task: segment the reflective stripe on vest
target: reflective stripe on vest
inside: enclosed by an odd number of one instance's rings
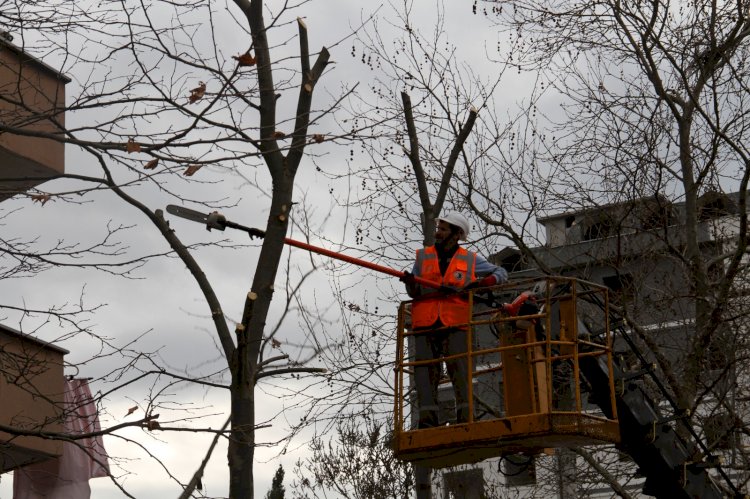
[[[476,254],[459,247],[452,258],[444,276],[440,272],[438,256],[435,247],[431,246],[417,251],[416,256],[415,275],[443,285],[458,289],[475,280],[475,270]],[[453,295],[449,296],[440,295],[434,299],[424,298],[414,301],[412,307],[412,321],[413,327],[429,327],[436,323],[438,318],[443,325],[450,326],[465,324],[469,321],[470,312],[466,296]],[[434,293],[433,289],[425,287],[421,290],[424,296]]]

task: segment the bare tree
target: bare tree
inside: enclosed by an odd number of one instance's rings
[[[455,207],[470,206],[492,235],[502,234],[518,246],[530,265],[546,273],[566,272],[590,277],[589,270],[572,260],[550,263],[533,248],[546,242],[534,220],[554,213],[603,210],[607,220],[585,219],[588,239],[609,239],[614,249],[605,257],[614,274],[634,283],[618,291],[616,297],[633,335],[659,365],[658,374],[678,403],[674,417],[699,428],[709,450],[726,437],[745,431],[747,416],[743,392],[745,345],[746,197],[748,173],[745,109],[748,5],[744,2],[564,2],[477,2],[475,9],[498,21],[499,37],[513,42],[500,48],[499,65],[516,69],[519,78],[530,90],[525,105],[503,128],[490,106],[479,107],[479,118],[490,116],[472,133],[474,153],[460,154],[448,195]],[[439,65],[443,41],[418,42],[421,33],[409,19],[409,4],[393,24],[404,27],[405,35],[397,45],[378,42],[379,29],[352,53],[374,71],[392,72],[393,78],[374,79],[376,114],[366,105],[347,122],[359,133],[385,138],[369,151],[374,166],[360,173],[366,215],[357,229],[358,244],[368,240],[376,255],[390,254],[407,262],[410,228],[430,224],[423,210],[441,206],[440,187],[464,120],[436,120],[434,116],[457,116],[450,104],[471,101],[443,88],[459,88],[456,67]],[[632,467],[622,474],[610,473],[615,467],[595,469],[615,489],[632,478]],[[425,128],[411,141],[408,109],[427,110],[412,122]],[[420,180],[420,168],[415,156],[426,166],[424,178],[438,196],[432,203]],[[748,468],[740,452],[733,463],[739,472]],[[724,416],[723,431],[709,430]],[[631,253],[630,241],[638,241],[639,252]],[[658,314],[650,316],[652,303],[658,303]],[[408,126],[396,125],[403,116]]]
[[[373,166],[354,170],[360,181],[359,195],[352,203],[365,213],[356,229],[358,245],[367,240],[367,247],[376,255],[392,255],[390,260],[401,259],[412,261],[414,244],[429,244],[434,229],[433,222],[446,204],[461,210],[465,205],[457,190],[457,178],[463,177],[481,152],[474,149],[476,143],[470,133],[477,120],[484,126],[495,126],[481,119],[483,112],[492,113],[496,90],[504,75],[503,67],[491,78],[484,77],[456,56],[457,47],[452,44],[446,33],[445,8],[438,6],[435,25],[425,27],[416,20],[411,3],[404,2],[394,8],[390,19],[387,14],[373,23],[373,28],[363,31],[351,54],[370,70],[373,95],[362,95],[359,100],[352,99],[349,108],[352,115],[345,124],[358,134],[376,139],[362,142],[362,150]],[[422,241],[412,238],[416,227]],[[508,129],[496,129],[499,139]],[[468,144],[472,152],[465,152]]]
[[[486,214],[506,208],[483,180],[501,174],[540,194],[526,196],[521,207],[540,216],[568,211],[591,214],[577,219],[583,240],[609,239],[613,251],[591,256],[608,263],[624,285],[617,294],[629,324],[650,326],[633,328],[633,334],[650,349],[664,381],[678,404],[677,417],[700,428],[710,449],[717,441],[710,427],[723,417],[724,436],[737,433],[748,421],[742,392],[747,373],[738,358],[744,358],[744,298],[747,238],[748,124],[745,111],[749,23],[747,2],[517,2],[483,2],[475,5],[497,21],[500,32],[520,41],[512,55],[518,68],[555,98],[555,106],[541,107],[517,142],[499,144],[487,169],[474,172],[467,186],[470,200],[487,223],[503,223],[501,219]],[[594,277],[574,262],[560,261],[556,268]],[[508,162],[504,158],[521,142],[524,161]],[[735,452],[733,466],[746,470],[745,455]],[[536,178],[525,176],[531,170]]]
[[[351,132],[368,139],[361,144],[361,150],[368,159],[367,167],[353,169],[359,184],[357,195],[344,201],[360,213],[355,228],[355,248],[363,248],[374,258],[395,262],[410,270],[417,246],[434,244],[434,221],[443,211],[465,208],[458,181],[483,152],[475,147],[479,143],[471,138],[476,124],[495,127],[499,139],[507,130],[491,120],[484,122],[478,118],[494,100],[496,91],[504,72],[485,79],[455,56],[457,49],[449,40],[445,31],[445,8],[438,3],[435,25],[426,28],[419,22],[411,2],[402,2],[373,23],[372,28],[364,30],[352,48],[352,56],[360,61],[371,73],[371,94],[350,100],[349,110],[353,114],[344,122]],[[417,466],[414,470],[417,497],[431,497],[430,469]],[[395,324],[391,323],[390,330],[395,332]]]
[[[223,5],[197,0],[182,4],[126,4],[118,5],[22,2],[0,8],[0,14],[18,46],[54,65],[72,78],[66,104],[33,119],[47,124],[47,132],[28,126],[28,112],[18,112],[16,119],[4,119],[0,129],[5,135],[42,138],[67,145],[75,161],[67,172],[40,178],[55,181],[24,194],[51,212],[57,202],[81,203],[107,192],[141,213],[168,245],[155,251],[129,246],[117,237],[128,227],[111,225],[102,239],[88,246],[62,242],[45,246],[37,240],[3,237],[3,258],[14,263],[3,267],[3,278],[24,278],[60,266],[86,267],[127,277],[138,277],[138,267],[166,255],[178,258],[190,273],[202,296],[204,313],[210,314],[214,338],[225,364],[204,377],[172,370],[162,365],[156,352],[144,352],[136,345],[110,345],[99,352],[123,362],[106,376],[125,387],[141,379],[153,379],[144,419],[130,424],[154,430],[160,401],[171,388],[186,382],[229,391],[231,401],[229,429],[191,428],[226,438],[229,446],[229,496],[236,498],[253,496],[256,429],[267,423],[256,421],[256,387],[259,380],[281,375],[293,376],[325,370],[304,365],[305,354],[296,359],[274,351],[280,343],[267,323],[295,202],[295,177],[311,143],[316,146],[330,139],[316,129],[339,102],[338,96],[321,108],[313,107],[314,88],[330,63],[326,47],[311,53],[304,18],[289,18],[292,7],[300,9],[306,2],[268,6],[259,0],[236,0]],[[231,173],[236,170],[249,178],[269,204],[263,239],[241,316],[232,332],[219,295],[195,255],[204,243],[182,243],[177,225],[170,225],[161,210],[150,207],[168,200],[214,207],[232,206],[234,201],[211,192],[218,181],[215,173]],[[70,315],[72,334],[88,333],[80,314],[92,307],[54,307],[37,311],[64,323]],[[188,497],[198,486],[215,441],[203,462],[182,495]],[[3,102],[22,110],[26,104],[11,92],[0,95]],[[0,305],[6,311],[32,312],[30,307],[7,300]],[[287,305],[292,304],[299,283],[288,281]],[[28,179],[24,173],[5,181],[22,187]],[[327,347],[310,341],[303,345],[314,353]],[[185,480],[166,470],[180,485]],[[173,429],[162,419],[160,430]],[[224,247],[240,247],[224,240]],[[221,380],[226,371],[230,382]]]
[[[325,490],[335,491],[343,497],[362,498],[405,498],[410,496],[413,489],[413,479],[410,465],[396,459],[390,447],[390,443],[388,426],[372,415],[348,414],[337,423],[335,436],[327,442],[320,438],[316,438],[311,442],[312,456],[298,462],[295,468],[296,480],[294,484],[294,497],[307,498],[326,496]]]

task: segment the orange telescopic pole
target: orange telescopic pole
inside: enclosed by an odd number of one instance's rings
[[[166,209],[168,213],[193,221],[205,224],[208,231],[214,229],[224,231],[227,227],[245,231],[252,237],[265,238],[265,232],[259,229],[245,226],[228,220],[218,212],[213,212],[209,214],[202,213],[182,206],[168,205]],[[289,238],[285,238],[284,243],[288,245],[316,253],[400,278],[407,276],[406,272],[397,270],[340,253]],[[415,283],[436,289],[441,288],[441,284],[412,275]]]
[[[405,276],[406,272],[400,271],[384,266],[353,257],[347,255],[322,248],[289,238],[285,238],[284,243],[288,245],[316,253],[353,264],[396,277],[400,278]],[[413,276],[415,282],[421,285],[437,289],[442,286],[438,283],[424,279],[417,276]]]

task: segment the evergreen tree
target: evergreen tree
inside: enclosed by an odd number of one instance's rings
[[[265,495],[266,499],[284,499],[285,495],[285,489],[283,485],[284,475],[285,473],[282,465],[279,466],[272,481],[272,486],[270,491]]]

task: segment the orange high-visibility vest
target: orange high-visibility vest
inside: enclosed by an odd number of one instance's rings
[[[457,289],[469,284],[475,280],[475,270],[476,254],[459,247],[453,256],[444,276],[440,272],[438,257],[435,246],[417,250],[416,255],[415,275],[419,277]],[[467,297],[463,295],[436,295],[435,299],[425,298],[415,300],[412,305],[412,327],[430,327],[439,319],[444,326],[454,326],[468,323],[470,314]],[[429,293],[435,290],[429,288],[424,288],[424,292]]]

